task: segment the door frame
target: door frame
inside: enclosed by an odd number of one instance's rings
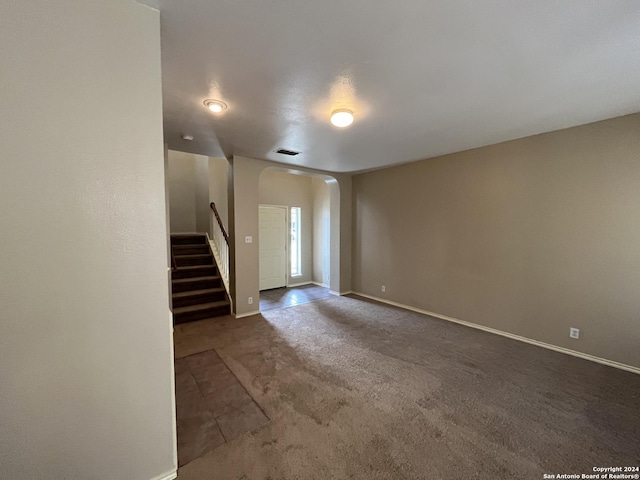
[[[290,238],[291,234],[290,217],[290,207],[286,205],[280,205],[258,203],[258,214],[261,207],[280,208],[285,210],[285,256],[286,260],[285,267],[285,288],[288,288],[290,283],[291,260],[290,257]],[[258,231],[258,255],[260,255],[260,241],[259,228]]]

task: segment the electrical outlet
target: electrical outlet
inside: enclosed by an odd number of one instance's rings
[[[245,236],[245,243],[249,244],[253,242],[252,236]]]
[[[386,292],[386,286],[382,285],[381,290],[383,293]]]
[[[248,297],[248,303],[249,305],[253,304],[253,297]]]
[[[570,327],[570,332],[569,334],[571,338],[578,339],[580,335],[580,330],[577,328]]]

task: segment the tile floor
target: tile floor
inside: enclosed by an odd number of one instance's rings
[[[245,433],[255,430],[268,422],[268,418],[213,349],[175,360],[178,455],[178,464],[182,466],[223,444],[236,438]]]
[[[297,287],[273,289],[271,290],[265,290],[260,292],[260,311],[264,311],[298,305],[307,303],[332,296],[328,288],[319,286],[312,284]]]
[[[227,366],[213,349],[204,351],[195,349],[197,353],[190,354],[188,345],[176,345],[176,352],[185,350],[182,357],[175,360],[178,451],[178,462],[181,467],[210,451],[246,433],[254,431],[269,422],[268,418]],[[277,289],[260,292],[260,311],[270,310],[308,303],[332,296],[327,288],[314,285],[306,285],[298,287]],[[197,346],[199,338],[189,337],[185,343]],[[225,318],[218,320],[224,323]],[[176,326],[178,330],[184,326]]]

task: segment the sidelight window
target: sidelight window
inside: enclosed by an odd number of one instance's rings
[[[301,266],[301,207],[290,207],[290,256],[291,276],[298,276],[302,275]]]

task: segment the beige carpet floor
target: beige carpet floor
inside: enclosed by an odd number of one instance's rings
[[[176,356],[184,356],[214,348],[271,420],[260,428],[219,447],[179,469],[179,480],[408,479],[542,479],[544,473],[589,474],[595,466],[623,466],[640,464],[640,376],[451,323],[354,297],[337,297],[236,320],[229,316],[176,327]]]

